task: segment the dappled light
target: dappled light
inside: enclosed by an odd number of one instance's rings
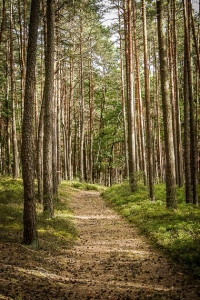
[[[111,220],[109,219],[113,220],[112,219],[116,220],[118,219],[119,221],[119,217],[118,216],[113,214],[114,215],[110,215],[108,216],[101,214],[103,215],[92,215],[88,214],[90,215],[77,215],[76,214],[75,219],[84,220],[92,220],[96,219],[98,220],[105,219],[109,220],[107,219]]]

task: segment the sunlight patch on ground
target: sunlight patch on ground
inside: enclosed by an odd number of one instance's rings
[[[120,217],[116,215],[78,215],[74,216],[75,219],[86,220],[94,220],[92,219],[99,220],[104,219],[113,220],[120,219]]]
[[[123,253],[135,255],[139,255],[141,258],[145,256],[145,257],[150,255],[150,252],[141,250],[137,250],[125,249],[117,247],[112,247],[112,244],[108,243],[103,245],[104,244],[98,243],[90,245],[88,245],[76,246],[76,252],[79,251],[81,251],[85,253],[86,251],[88,252],[105,253]]]
[[[5,299],[6,300],[10,299],[6,296],[0,294],[0,299],[3,300]]]

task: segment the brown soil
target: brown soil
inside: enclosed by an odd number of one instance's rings
[[[71,250],[62,249],[54,254],[40,251],[29,250],[21,245],[12,243],[0,244],[0,299],[27,299],[78,299],[82,300],[87,299],[120,300],[136,299],[140,300],[147,299],[161,300],[168,299],[182,299],[193,300],[200,299],[200,290],[199,281],[193,279],[188,270],[176,265],[155,249],[145,238],[140,236],[136,229],[105,204],[99,193],[95,191],[81,191],[74,194],[70,205],[74,212],[80,238]],[[16,261],[16,252],[18,256]]]

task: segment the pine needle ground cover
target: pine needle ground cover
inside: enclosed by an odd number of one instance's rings
[[[170,210],[166,208],[165,200],[165,185],[160,184],[155,186],[156,199],[155,203],[151,202],[148,195],[148,188],[144,186],[140,186],[137,192],[131,193],[128,183],[126,182],[121,185],[116,185],[110,188],[103,193],[103,198],[115,208],[115,209],[132,223],[137,225],[141,232],[148,236],[157,246],[163,250],[173,258],[183,264],[197,275],[200,276],[200,221],[200,208],[193,205],[184,203],[184,188],[179,189],[177,190],[178,204],[178,209],[174,210]]]

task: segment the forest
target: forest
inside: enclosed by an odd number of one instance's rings
[[[200,0],[1,0],[0,6],[0,213],[0,298],[22,300],[33,299],[82,299],[155,300],[182,299],[195,300],[200,298],[200,223],[199,192],[200,153],[199,148],[200,46]]]
[[[199,1],[184,0],[180,1],[165,0],[149,1],[113,0],[107,1],[93,0],[67,1],[55,0],[29,1],[3,0],[0,4],[0,83],[0,177],[23,178],[24,194],[24,244],[31,244],[37,240],[36,225],[36,198],[50,217],[54,217],[54,200],[58,192],[59,183],[64,180],[85,182],[110,187],[128,180],[131,192],[137,192],[141,183],[148,187],[151,201],[156,202],[154,186],[164,182],[166,189],[166,208],[177,209],[177,188],[184,187],[184,202],[198,206],[199,163],[199,85],[200,63],[199,48],[200,28]]]

